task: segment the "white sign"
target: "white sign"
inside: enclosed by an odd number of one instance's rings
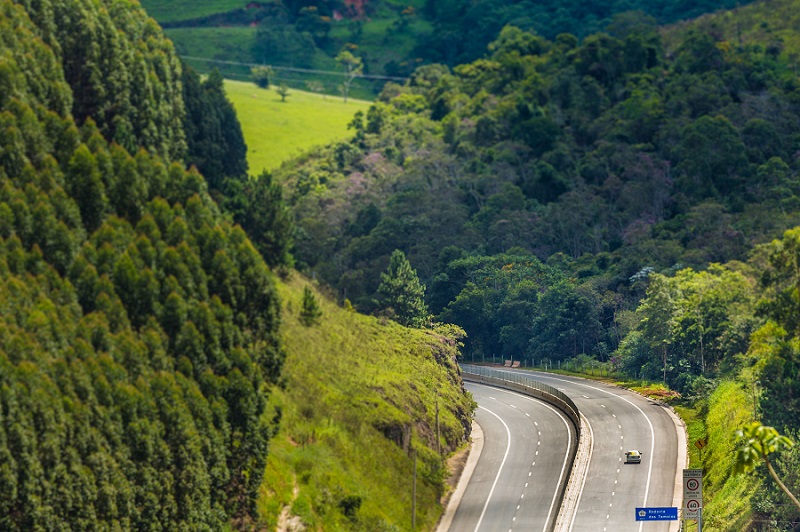
[[[683,518],[696,520],[699,519],[702,506],[702,469],[683,469]]]

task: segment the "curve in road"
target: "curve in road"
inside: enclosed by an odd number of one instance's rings
[[[480,406],[475,417],[484,434],[484,449],[461,499],[450,526],[450,530],[501,531],[551,530],[568,471],[571,452],[575,437],[573,428],[562,412],[541,401],[518,393],[473,383],[467,385]]]

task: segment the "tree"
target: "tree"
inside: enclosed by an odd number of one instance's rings
[[[800,502],[778,477],[770,461],[769,455],[783,450],[792,448],[794,444],[788,437],[780,435],[773,427],[765,426],[755,421],[734,432],[740,447],[736,450],[734,473],[750,472],[754,469],[759,461],[763,460],[767,467],[769,473],[778,485],[796,506],[800,509]]]
[[[390,257],[390,262],[386,272],[381,274],[382,281],[378,289],[379,298],[379,306],[384,310],[393,313],[393,319],[405,326],[420,328],[424,325],[428,317],[428,311],[424,299],[425,286],[421,284],[416,272],[412,268],[404,253],[399,250],[395,250]]]
[[[651,283],[647,291],[647,296],[636,310],[641,317],[641,323],[640,328],[646,340],[654,350],[659,351],[662,356],[663,368],[663,381],[666,382],[668,349],[674,340],[674,330],[677,322],[679,310],[675,301],[675,284],[670,278],[654,273],[651,277]]]
[[[245,180],[231,179],[226,183],[227,198],[224,203],[225,209],[233,214],[235,222],[243,227],[269,267],[290,266],[294,263],[290,251],[292,245],[293,223],[291,214],[284,201],[282,185],[274,180],[271,173],[264,171],[257,178]]]
[[[273,69],[269,66],[258,66],[251,68],[251,78],[258,87],[266,89],[269,88],[271,80],[274,74]]]
[[[187,66],[184,71],[183,78],[186,112],[184,126],[188,147],[187,165],[195,165],[208,182],[210,190],[222,191],[225,177],[246,177],[248,170],[246,155],[247,148],[236,112],[226,95],[222,76],[215,68],[202,83],[199,76]]]
[[[275,89],[276,93],[280,95],[282,103],[286,101],[286,98],[289,94],[289,90],[288,86],[284,83],[282,83],[277,87]]]
[[[303,291],[302,307],[300,313],[300,322],[307,327],[318,323],[322,315],[322,311],[311,289],[307,285]]]
[[[344,80],[342,86],[344,101],[346,103],[352,83],[356,77],[359,77],[363,72],[363,63],[361,58],[357,57],[344,48],[336,57],[336,62],[344,68]]]

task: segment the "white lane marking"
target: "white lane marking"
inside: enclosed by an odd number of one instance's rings
[[[604,408],[606,408],[606,406],[602,404],[600,406]]]
[[[568,462],[568,458],[571,450],[572,440],[572,427],[570,423],[561,412],[554,407],[548,404],[529,396],[523,395],[512,391],[504,390],[508,393],[519,397],[522,399],[537,403],[538,405],[543,406],[550,410],[562,420],[567,430],[567,444],[558,481],[556,485],[560,486],[564,479],[566,473]],[[558,495],[558,490],[555,491],[542,532],[548,531],[548,525],[552,517]],[[536,465],[534,461],[532,465]]]
[[[627,398],[621,396],[600,388],[579,382],[570,381],[545,375],[543,377],[564,382],[568,382],[574,385],[582,386],[608,394],[626,402],[640,412],[647,422],[649,426],[651,435],[650,456],[654,456],[655,437],[655,433],[653,425],[650,419],[639,406],[635,404]],[[649,492],[652,476],[653,460],[649,459],[648,470],[646,485],[642,506],[647,508],[647,499]],[[643,530],[644,521],[640,521],[639,532]]]
[[[511,434],[509,428],[503,419],[495,413],[484,407],[480,406],[478,407],[495,416],[502,424],[505,428],[507,433],[507,446],[496,477],[489,493],[477,524],[476,523],[475,532],[477,532],[481,524],[492,496],[509,453],[511,444]]]
[[[508,405],[512,408],[516,409],[517,407],[514,405],[512,404]]]
[[[529,413],[525,413],[526,416],[529,417],[530,417],[530,414]]]
[[[585,395],[583,395],[583,397],[589,399],[589,397]]]

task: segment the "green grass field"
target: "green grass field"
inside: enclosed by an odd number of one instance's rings
[[[160,23],[184,20],[188,20],[213,14],[225,12],[244,7],[248,4],[247,0],[205,0],[201,1],[191,0],[140,0],[140,2],[150,16],[154,18]]]
[[[323,145],[352,134],[347,129],[347,125],[358,110],[366,111],[371,104],[367,101],[349,99],[346,105],[341,97],[325,96],[291,89],[284,103],[274,90],[257,88],[253,83],[226,80],[225,89],[237,112],[248,148],[248,162],[251,174],[258,174],[263,169],[275,169],[284,162],[315,146]]]

